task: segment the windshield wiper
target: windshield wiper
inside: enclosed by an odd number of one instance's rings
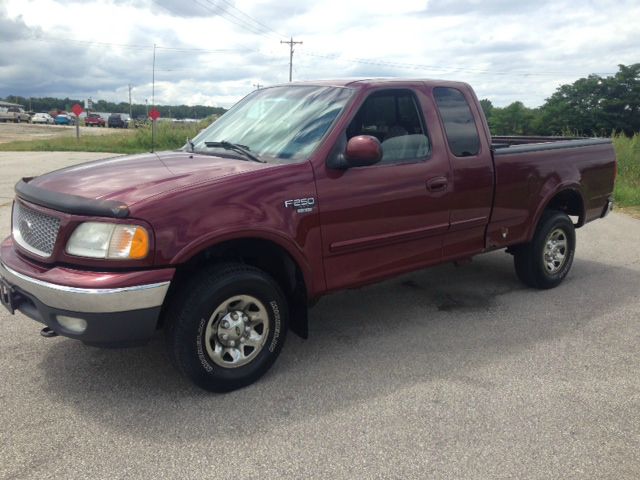
[[[215,142],[215,141],[204,142],[206,147],[215,148],[221,148],[239,153],[248,159],[256,162],[263,163],[267,162],[254,154],[249,151],[249,147],[242,145],[233,143],[226,141]]]

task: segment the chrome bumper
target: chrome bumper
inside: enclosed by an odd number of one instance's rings
[[[169,281],[151,284],[118,288],[96,289],[71,287],[50,283],[35,279],[15,271],[0,262],[0,276],[12,285],[35,297],[44,304],[52,308],[85,313],[105,313],[124,312],[158,307],[162,305],[170,284]]]

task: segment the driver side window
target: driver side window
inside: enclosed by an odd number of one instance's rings
[[[382,144],[383,157],[379,164],[386,164],[403,163],[421,160],[428,156],[430,149],[430,145],[417,99],[411,90],[386,90],[373,93],[367,98],[357,113],[347,129],[347,140],[357,135],[368,135],[376,137]]]

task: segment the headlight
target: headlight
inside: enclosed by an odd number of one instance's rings
[[[133,225],[112,224],[101,222],[86,222],[81,224],[75,229],[66,245],[66,252],[71,255],[83,257],[107,259],[141,259],[147,256],[149,249],[149,235],[144,227]]]

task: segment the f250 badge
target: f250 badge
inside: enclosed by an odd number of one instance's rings
[[[287,200],[284,201],[284,208],[295,208],[298,213],[307,213],[312,211],[315,205],[315,197],[310,197],[308,198],[303,198]]]

